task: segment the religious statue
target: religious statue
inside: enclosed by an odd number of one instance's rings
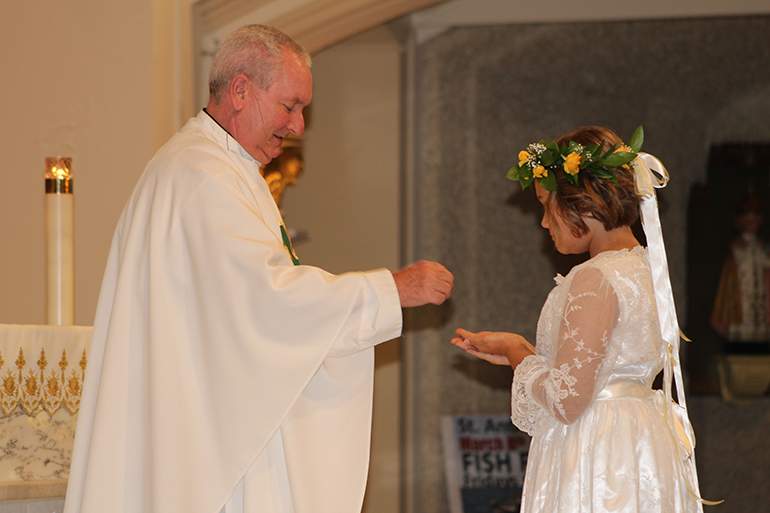
[[[268,185],[275,201],[280,209],[281,203],[286,187],[296,184],[299,176],[304,168],[304,162],[302,154],[302,141],[296,138],[285,138],[281,153],[278,157],[274,159],[268,164],[261,167],[260,171]]]
[[[770,305],[768,300],[770,271],[770,254],[768,245],[758,235],[762,222],[761,201],[751,194],[742,201],[736,223],[740,235],[731,242],[730,251],[723,267],[711,319],[712,326],[732,344],[763,343],[770,341],[770,317],[767,312]]]
[[[717,361],[722,399],[734,405],[745,405],[763,396],[770,386],[770,309],[770,246],[762,240],[758,233],[762,224],[761,201],[754,197],[750,190],[749,196],[741,202],[739,214],[736,219],[736,226],[741,234],[730,243],[730,252],[724,263],[712,313],[711,325],[727,340],[724,356]]]

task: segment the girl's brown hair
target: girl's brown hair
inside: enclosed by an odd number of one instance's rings
[[[633,169],[614,168],[617,178],[617,183],[596,176],[582,169],[579,174],[579,185],[575,186],[566,178],[562,169],[555,170],[556,190],[550,193],[549,204],[554,206],[566,222],[574,236],[579,237],[588,233],[588,228],[582,217],[589,216],[601,222],[607,231],[623,226],[630,226],[639,218],[639,206],[641,199],[635,192]],[[556,141],[559,145],[573,141],[584,146],[597,145],[604,151],[613,146],[619,147],[624,143],[612,130],[595,126],[587,126],[563,136]]]

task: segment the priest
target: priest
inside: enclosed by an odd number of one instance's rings
[[[454,277],[440,264],[422,261],[395,272],[384,270],[336,275],[299,263],[268,187],[258,169],[278,155],[283,137],[304,132],[303,108],[312,100],[310,57],[301,46],[276,29],[252,24],[235,31],[221,46],[211,68],[209,106],[188,122],[150,161],[121,216],[111,248],[97,310],[65,506],[65,513],[355,513],[361,510],[367,474],[370,441],[374,345],[401,335],[403,307],[442,303],[451,294]]]

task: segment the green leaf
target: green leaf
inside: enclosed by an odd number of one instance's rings
[[[551,191],[556,191],[556,180],[555,173],[549,170],[548,176],[538,179],[538,184],[546,190]]]
[[[553,165],[555,160],[554,156],[554,152],[548,149],[542,154],[542,155],[540,159],[541,164],[545,167],[547,167]]]
[[[642,124],[635,130],[628,144],[634,153],[638,153],[641,149],[643,143],[644,137],[644,133]]]
[[[617,149],[618,147],[614,145],[604,151],[597,160],[602,160],[613,154]]]
[[[519,167],[520,166],[516,165],[510,169],[506,175],[506,179],[507,178],[514,181],[518,181],[519,179]]]
[[[598,151],[597,153],[598,146],[596,145],[590,145],[584,147],[584,151],[586,154],[590,153],[591,155],[591,161],[596,160]]]
[[[627,157],[632,154],[625,152],[620,152],[607,156],[604,160],[604,164],[609,167],[618,167],[628,163],[631,159]]]
[[[613,171],[599,168],[601,169],[589,169],[589,171],[593,173],[596,176],[603,179],[611,179],[609,180],[615,179],[615,175]]]
[[[623,150],[616,152],[614,155],[620,156],[627,159],[629,162],[635,158],[636,154],[632,152],[631,152]]]
[[[584,169],[594,173],[598,170],[604,170],[604,168],[602,164],[598,162],[589,162],[585,167],[581,167],[581,169]]]
[[[530,176],[531,177],[521,177],[519,181],[522,188],[522,190],[526,190],[533,182],[534,181],[534,177]]]

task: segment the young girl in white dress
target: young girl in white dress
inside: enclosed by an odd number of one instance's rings
[[[525,188],[532,184],[544,209],[541,225],[549,231],[558,252],[565,254],[589,253],[591,259],[573,268],[566,277],[556,276],[556,284],[543,306],[537,328],[536,348],[518,334],[498,332],[473,333],[461,328],[451,342],[478,358],[515,368],[512,390],[512,423],[532,436],[522,497],[521,513],[560,513],[616,512],[631,513],[688,513],[702,511],[692,450],[694,442],[684,411],[683,422],[677,419],[682,408],[670,402],[671,358],[678,357],[678,328],[672,342],[663,339],[650,256],[633,235],[631,225],[638,219],[642,198],[635,189],[635,174],[649,172],[638,154],[643,136],[640,128],[627,147],[612,131],[598,127],[584,127],[551,143],[532,144],[519,155],[520,163],[507,175]],[[654,378],[668,365],[666,392],[651,390]],[[678,387],[680,405],[685,398]],[[667,270],[664,277],[670,293]],[[672,297],[669,311],[674,312]]]

